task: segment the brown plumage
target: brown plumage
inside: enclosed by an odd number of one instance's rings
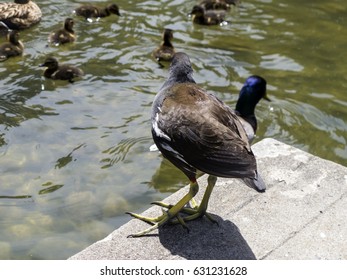
[[[225,10],[229,10],[231,5],[236,5],[241,1],[237,0],[204,0],[199,3],[199,6],[201,6],[206,10],[218,10],[220,9]]]
[[[67,80],[72,83],[72,81],[73,83],[75,78],[82,77],[84,74],[82,70],[76,67],[69,64],[63,64],[59,65],[58,61],[56,58],[52,57],[48,57],[43,64],[40,65],[40,67],[47,67],[47,69],[45,70],[43,75],[47,78],[53,79],[56,80]]]
[[[116,14],[116,15],[120,16],[119,7],[115,4],[111,4],[104,8],[100,8],[93,5],[83,5],[75,9],[74,12],[76,15],[85,17],[86,19],[91,18],[106,17],[112,14]]]
[[[153,55],[157,61],[171,61],[175,53],[175,51],[171,41],[173,38],[173,31],[170,29],[164,29],[162,39],[163,37],[163,41],[162,43],[158,48],[153,51]]]
[[[37,4],[32,1],[28,0],[16,0],[12,3],[0,3],[0,23],[10,29],[18,30],[28,28],[37,23],[41,20],[42,14],[40,9]]]
[[[205,25],[219,25],[225,22],[225,16],[226,14],[224,10],[205,10],[202,6],[196,5],[195,5],[192,10],[190,14],[192,17],[193,22],[198,24]]]
[[[211,193],[218,177],[239,178],[244,180],[246,184],[260,192],[265,191],[265,184],[257,172],[256,160],[251,148],[246,132],[236,112],[212,94],[207,92],[196,84],[192,76],[193,70],[188,56],[184,53],[176,53],[171,63],[169,77],[156,96],[153,103],[151,119],[153,140],[162,154],[166,158],[184,173],[190,179],[190,188],[187,194],[180,199],[175,205],[169,205],[162,202],[156,202],[155,204],[169,209],[160,216],[151,218],[132,213],[128,213],[133,217],[151,224],[153,226],[130,236],[138,237],[150,232],[169,221],[178,222],[186,228],[185,221],[190,221],[205,215],[212,221],[215,220],[206,212]],[[198,207],[193,199],[199,188],[196,178],[198,170],[208,174],[208,184],[202,200]],[[250,85],[258,84],[258,79],[251,78]],[[196,207],[191,208],[185,208],[191,200]],[[264,95],[264,91],[259,91],[260,96]],[[188,212],[188,216],[180,215]]]
[[[23,53],[24,47],[23,43],[19,40],[19,32],[14,30],[10,32],[9,31],[7,38],[8,40],[9,41],[0,45],[0,61],[3,61],[10,57],[21,55]]]
[[[64,22],[64,26],[63,28],[52,32],[49,37],[49,42],[53,45],[59,45],[68,43],[73,42],[76,40],[76,36],[74,31],[73,28],[74,24],[74,20],[71,18],[66,18]]]

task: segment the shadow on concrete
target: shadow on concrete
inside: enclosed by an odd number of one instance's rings
[[[162,245],[169,250],[174,255],[178,255],[186,259],[192,260],[207,259],[211,259],[215,260],[219,259],[228,260],[255,260],[256,258],[251,249],[235,224],[228,220],[223,220],[220,216],[213,215],[218,224],[214,224],[205,218],[199,219],[188,223],[190,230],[189,232],[179,225],[169,225],[159,228],[159,239]]]

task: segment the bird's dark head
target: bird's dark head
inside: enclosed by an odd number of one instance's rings
[[[49,57],[45,59],[44,63],[43,63],[38,66],[43,67],[48,67],[49,69],[53,69],[58,67],[58,60],[56,58],[52,57]]]
[[[259,76],[255,75],[248,77],[242,88],[240,92],[239,98],[236,106],[236,110],[242,115],[240,116],[245,116],[254,115],[254,111],[255,107],[259,101],[263,98],[266,100],[270,101],[266,94],[266,80]]]
[[[21,4],[26,4],[31,0],[15,0],[14,3]]]
[[[110,4],[107,8],[109,12],[115,14],[119,16],[121,16],[119,11],[119,7],[115,4]]]
[[[166,28],[165,30],[164,28],[163,37],[163,41],[166,42],[170,43],[170,42],[173,38],[173,30],[171,29]]]
[[[69,31],[73,31],[74,21],[72,18],[66,18],[64,24],[64,28]]]
[[[8,37],[8,41],[15,45],[18,45],[19,43],[19,32],[14,30],[13,30],[9,32],[7,36]]]
[[[205,13],[205,9],[201,6],[199,5],[195,5],[195,7],[194,5],[190,14],[191,15],[193,15],[197,17],[203,17]]]
[[[165,87],[171,85],[175,83],[195,83],[195,82],[192,76],[193,75],[193,71],[190,60],[188,55],[182,52],[177,52],[174,56],[171,63],[169,73],[169,77],[165,84],[162,86]]]

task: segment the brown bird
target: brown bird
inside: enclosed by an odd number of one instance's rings
[[[50,44],[57,46],[59,45],[68,43],[73,42],[76,40],[76,36],[74,31],[73,28],[74,24],[74,20],[71,18],[66,18],[64,22],[64,27],[61,29],[52,32],[50,35],[48,40]]]
[[[173,38],[173,31],[170,29],[164,29],[163,34],[162,36],[163,40],[162,44],[156,49],[153,51],[153,55],[158,62],[163,61],[172,61],[173,57],[175,53],[175,50],[171,42],[171,41]]]
[[[0,61],[3,61],[10,57],[21,55],[23,53],[24,47],[23,43],[19,40],[19,32],[15,30],[13,30],[9,32],[7,36],[8,42],[4,43],[0,46]]]
[[[154,142],[162,154],[166,158],[184,173],[190,179],[190,188],[188,193],[174,205],[168,205],[162,202],[155,202],[154,204],[167,208],[167,212],[155,218],[146,217],[133,213],[128,213],[133,217],[153,225],[149,228],[130,236],[135,237],[142,236],[170,221],[178,222],[187,227],[184,221],[189,221],[205,215],[212,221],[215,220],[206,212],[211,193],[218,177],[237,178],[243,179],[247,185],[260,192],[264,192],[266,188],[264,183],[257,170],[256,160],[251,148],[248,137],[240,118],[241,112],[237,113],[212,94],[207,92],[196,84],[192,76],[193,72],[189,57],[184,53],[179,52],[175,54],[171,64],[168,78],[156,96],[152,106],[152,134]],[[266,84],[265,80],[256,76],[252,76],[246,80],[242,103],[247,103],[248,114],[253,114],[256,105],[260,99],[266,97]],[[194,197],[198,191],[199,187],[196,179],[198,170],[208,174],[208,185],[200,205],[195,204]],[[247,120],[247,110],[239,109],[246,114],[242,117]],[[193,208],[185,207],[191,200]],[[181,216],[181,213],[188,213],[188,216]]]
[[[192,10],[190,14],[192,18],[193,22],[202,25],[219,25],[224,23],[225,21],[226,12],[223,10],[206,10],[201,6],[199,5],[195,5]]]
[[[72,83],[73,83],[75,78],[78,78],[83,76],[84,74],[82,70],[76,67],[69,64],[61,64],[60,66],[57,59],[53,57],[49,57],[43,62],[45,63],[38,65],[41,67],[47,67],[47,68],[44,72],[44,77],[56,80],[67,80]]]
[[[40,9],[37,4],[32,1],[28,0],[16,0],[12,3],[0,3],[0,25],[4,25],[7,29],[18,30],[28,28],[35,24],[36,24],[40,21],[42,17],[42,13]]]
[[[98,18],[110,16],[112,14],[114,14],[120,16],[119,7],[115,4],[111,4],[104,8],[100,8],[93,5],[83,5],[75,9],[74,12],[76,15],[85,17],[86,19],[93,18]]]

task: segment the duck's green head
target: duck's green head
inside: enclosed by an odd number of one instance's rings
[[[255,75],[248,77],[245,83],[240,92],[239,98],[236,106],[236,110],[243,116],[247,116],[254,115],[254,110],[258,102],[263,98],[268,101],[270,101],[266,94],[266,80],[260,76]]]

